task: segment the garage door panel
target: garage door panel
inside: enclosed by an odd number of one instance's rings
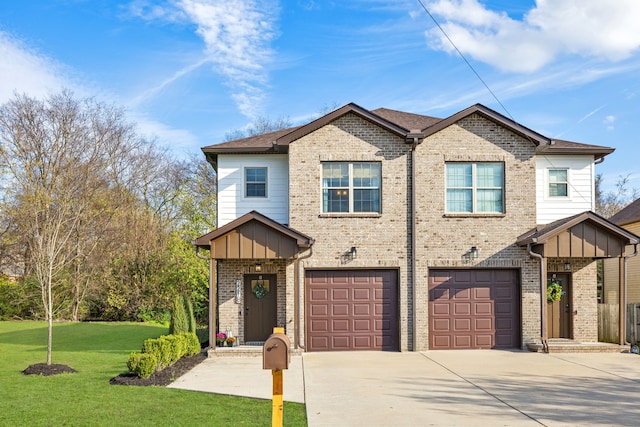
[[[398,295],[397,274],[394,270],[315,271],[305,271],[306,293],[309,297],[306,310],[308,328],[306,332],[309,336],[307,340],[309,351],[353,350],[398,350],[398,312],[397,301]],[[322,309],[314,310],[314,294],[324,298]],[[330,339],[316,339],[316,335],[322,332]],[[313,329],[315,320],[322,326],[319,330]],[[323,331],[328,323],[332,329],[329,334]]]
[[[324,333],[329,332],[329,321],[326,319],[315,319],[317,320],[312,320],[310,323],[310,327],[313,332]]]
[[[508,348],[519,347],[520,331],[519,287],[517,270],[430,270],[429,275],[429,295],[430,337],[429,341],[431,349],[462,348]]]

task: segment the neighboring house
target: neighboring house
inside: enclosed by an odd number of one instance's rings
[[[232,330],[242,345],[265,341],[274,326],[283,326],[293,345],[306,351],[365,350],[421,351],[429,349],[520,348],[555,337],[597,342],[596,258],[618,258],[640,241],[637,236],[593,213],[595,168],[613,148],[550,139],[515,122],[482,105],[475,105],[443,119],[385,109],[369,110],[351,103],[305,125],[202,148],[218,175],[218,228],[196,240],[198,247],[211,249],[211,343],[216,330]],[[546,305],[546,286],[551,278],[563,283],[564,301]]]
[[[617,260],[605,260],[603,270],[603,279],[602,302],[617,304],[620,283],[619,264]],[[635,234],[640,234],[640,199],[637,199],[614,215],[608,220],[611,222]],[[626,300],[628,304],[640,304],[640,256],[627,258],[626,263],[627,291]]]

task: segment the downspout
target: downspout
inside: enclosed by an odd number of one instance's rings
[[[299,277],[300,269],[299,264],[301,259],[306,259],[312,256],[313,252],[313,246],[310,246],[308,254],[302,257],[300,257],[296,254],[294,262],[294,298],[295,302],[294,307],[294,329],[295,327],[294,347],[299,348],[305,350],[304,344],[300,337],[300,302],[299,297],[301,293],[300,290],[300,281]]]
[[[412,332],[411,351],[416,351],[418,346],[417,329],[417,315],[416,304],[417,298],[416,247],[416,231],[417,227],[416,214],[416,147],[423,141],[425,137],[421,130],[411,130],[406,136],[405,142],[411,143],[410,162],[411,173],[409,175],[409,183],[411,190],[409,204],[410,219],[409,224],[411,237],[409,244],[409,251],[410,253],[408,257],[411,271],[410,276],[412,292],[411,304],[412,318]]]
[[[411,169],[410,182],[411,187],[410,208],[411,219],[410,222],[410,228],[411,237],[409,250],[410,250],[411,275],[412,293],[412,329],[412,351],[416,351],[417,347],[417,331],[416,324],[417,312],[416,307],[417,291],[416,280],[417,282],[416,265],[416,231],[417,227],[416,222],[416,175],[415,170],[416,164],[415,157],[415,151],[419,141],[415,139],[412,145],[410,154],[411,156],[410,165]]]
[[[622,282],[623,289],[619,290],[620,294],[619,311],[619,329],[620,333],[619,342],[620,345],[624,345],[626,342],[626,308],[627,294],[627,266],[627,260],[634,257],[638,255],[638,244],[634,244],[634,251],[632,254],[622,257],[622,272],[621,276],[623,277]]]
[[[535,258],[539,260],[540,268],[540,306],[541,312],[540,316],[541,322],[541,342],[545,353],[549,352],[547,339],[548,341],[546,326],[546,297],[545,299],[546,292],[546,288],[545,284],[546,280],[546,269],[544,257],[541,255],[532,251],[532,247],[531,243],[527,244],[527,249],[531,258]]]
[[[199,247],[194,243],[195,252],[198,259],[209,260],[209,332],[209,345],[210,349],[215,349],[216,345],[215,333],[216,327],[216,314],[217,304],[214,304],[217,297],[217,293],[215,287],[213,283],[214,261],[212,258],[204,256],[199,253]]]

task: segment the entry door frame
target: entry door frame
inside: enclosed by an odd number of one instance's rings
[[[244,274],[244,336],[245,342],[262,342],[266,340],[273,331],[273,328],[277,326],[277,274]],[[259,280],[268,281],[268,292],[262,298],[258,298],[253,292],[252,285],[254,282]]]
[[[548,273],[547,282],[555,276],[560,283],[563,289],[562,297],[559,301],[547,302],[547,332],[548,338],[554,338],[573,339],[573,310],[571,273],[561,272]]]

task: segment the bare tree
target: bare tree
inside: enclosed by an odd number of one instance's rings
[[[259,135],[279,130],[288,128],[292,126],[289,118],[281,117],[277,119],[271,119],[263,117],[259,117],[246,127],[242,129],[238,129],[228,132],[225,136],[225,140],[229,141]]]
[[[640,190],[636,188],[629,189],[630,174],[623,176],[619,176],[617,181],[613,190],[606,191],[602,190],[603,182],[602,174],[597,174],[595,181],[596,212],[605,218],[609,218],[640,196]]]
[[[11,216],[28,247],[27,260],[29,271],[40,285],[44,311],[48,324],[47,364],[51,365],[52,335],[52,323],[54,315],[54,289],[68,280],[68,272],[73,271],[75,305],[79,306],[84,294],[81,282],[86,285],[89,275],[82,276],[83,264],[94,255],[121,201],[126,199],[125,176],[134,176],[128,154],[145,145],[135,134],[134,128],[125,121],[122,110],[98,103],[92,99],[76,100],[71,92],[65,90],[42,101],[20,94],[0,107],[0,162],[6,166],[5,176],[12,182],[7,196],[11,201]]]

